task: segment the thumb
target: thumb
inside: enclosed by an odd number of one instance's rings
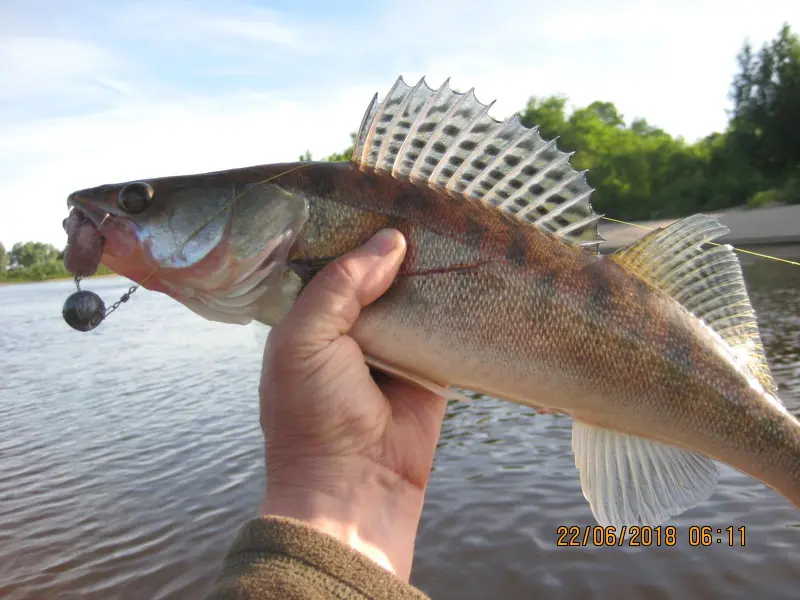
[[[309,356],[317,353],[334,340],[348,332],[355,323],[362,309],[373,302],[388,290],[398,271],[406,252],[405,240],[401,232],[391,229],[382,229],[362,246],[338,258],[316,274],[302,292],[293,307],[278,326],[290,339],[279,334],[282,342]]]

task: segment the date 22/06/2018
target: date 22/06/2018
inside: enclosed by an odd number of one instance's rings
[[[560,547],[613,546],[643,547],[650,546],[676,546],[680,541],[678,532],[675,526],[661,526],[657,527],[645,526],[623,526],[619,528],[612,526],[558,526],[556,532],[558,537],[556,545]],[[730,526],[724,528],[708,526],[689,526],[684,539],[693,547],[703,547],[720,545],[744,547],[746,542],[745,535],[745,526],[736,527]]]

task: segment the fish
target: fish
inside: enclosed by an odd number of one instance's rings
[[[434,89],[423,78],[411,86],[400,76],[382,100],[374,95],[358,128],[351,161],[268,164],[202,174],[147,179],[88,188],[69,194],[67,266],[85,275],[99,262],[148,289],[166,294],[205,319],[234,324],[278,324],[313,276],[337,257],[359,246],[384,227],[399,230],[407,240],[407,254],[389,291],[362,312],[350,334],[359,343],[370,366],[453,399],[468,399],[465,390],[572,417],[572,452],[583,493],[597,522],[605,526],[658,525],[711,498],[722,462],[759,481],[800,508],[800,423],[779,400],[738,260],[731,246],[712,243],[728,230],[713,217],[697,213],[649,233],[627,247],[604,254],[586,172],[574,170],[568,154],[514,116],[497,121],[473,91],[455,92],[448,80]]]

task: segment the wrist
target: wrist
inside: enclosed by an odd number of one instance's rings
[[[346,459],[304,460],[280,469],[270,468],[267,477],[267,488],[260,510],[262,516],[273,515],[293,518],[337,539],[407,582],[413,558],[414,542],[424,500],[424,490],[412,484],[388,469],[364,457],[354,456]]]

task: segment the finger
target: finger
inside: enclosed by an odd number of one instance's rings
[[[314,354],[351,329],[363,308],[373,302],[389,288],[402,262],[406,248],[405,240],[400,232],[392,229],[383,229],[376,234],[367,243],[335,260],[311,279],[290,311],[278,326],[281,342],[302,350],[304,354]]]

